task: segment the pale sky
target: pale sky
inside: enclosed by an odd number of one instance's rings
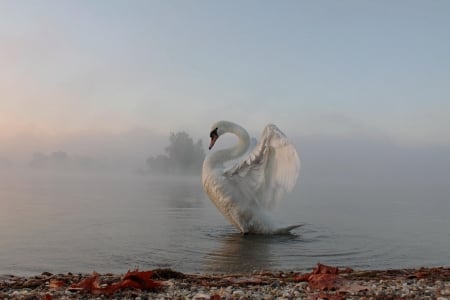
[[[222,119],[233,120],[258,134],[266,123],[275,123],[289,136],[360,136],[389,139],[392,143],[419,146],[450,146],[450,1],[175,1],[78,1],[40,1],[0,0],[0,141],[4,146],[31,135],[35,140],[101,134],[113,134],[141,129],[165,136],[170,132],[183,130],[206,141],[212,122]]]

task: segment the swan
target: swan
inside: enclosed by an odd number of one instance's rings
[[[291,230],[302,225],[283,227],[276,224],[269,213],[276,203],[284,197],[285,193],[291,191],[296,184],[300,169],[300,160],[295,148],[285,135],[276,125],[270,124],[265,127],[258,143],[254,138],[252,142],[246,130],[239,125],[228,121],[219,121],[212,125],[210,133],[210,141],[209,150],[211,150],[219,137],[227,133],[235,134],[238,138],[238,143],[233,147],[212,152],[204,159],[202,171],[202,182],[204,191],[217,208],[229,222],[244,234],[252,233],[269,234],[287,233]]]

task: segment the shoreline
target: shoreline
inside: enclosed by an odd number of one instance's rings
[[[276,271],[262,271],[238,274],[186,274],[169,269],[157,269],[150,271],[133,271],[126,274],[53,274],[46,272],[33,276],[0,275],[0,299],[43,299],[47,300],[60,299],[132,299],[136,300],[151,299],[196,299],[200,300],[237,299],[327,299],[331,300],[352,299],[427,299],[450,300],[450,267],[426,267],[410,269],[364,270],[353,270],[349,268],[339,268],[318,264],[311,273]]]

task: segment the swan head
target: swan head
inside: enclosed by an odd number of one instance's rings
[[[211,150],[214,145],[219,137],[223,134],[227,132],[232,132],[233,130],[237,125],[231,122],[225,121],[219,121],[214,124],[213,124],[211,128],[210,135],[211,140],[210,141],[209,150]]]
[[[214,127],[216,128],[211,128],[211,134],[210,132],[209,136],[211,139],[210,143],[209,144],[209,150],[211,150],[214,145],[219,137],[220,136],[219,131],[219,127]]]
[[[236,135],[241,139],[243,139],[243,144],[248,143],[248,138],[249,140],[248,134],[246,130],[240,126],[232,122],[226,121],[218,121],[211,127],[210,136],[211,140],[210,142],[209,149],[210,151],[220,136],[226,133],[232,133]]]
[[[209,149],[210,151],[219,137],[219,133],[218,132],[219,128],[217,126],[216,128],[211,130],[210,135],[211,140],[210,141]]]

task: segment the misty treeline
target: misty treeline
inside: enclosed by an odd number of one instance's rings
[[[87,156],[71,156],[67,153],[63,151],[56,151],[49,154],[38,152],[33,153],[29,166],[34,169],[57,170],[68,170],[66,169],[75,170],[92,170],[100,168],[100,164],[92,158]]]
[[[165,149],[165,154],[161,154],[149,157],[146,162],[150,172],[176,175],[197,174],[201,173],[202,164],[205,157],[205,153],[203,147],[202,140],[200,139],[195,142],[186,132],[182,131],[183,132],[171,133],[169,139],[169,144]]]
[[[201,174],[202,164],[205,157],[205,153],[201,139],[195,141],[184,131],[170,134],[168,141],[168,146],[164,148],[164,153],[149,157],[145,160],[146,155],[138,157],[123,152],[121,156],[110,156],[106,154],[98,156],[91,156],[71,154],[65,151],[42,152],[38,151],[34,152],[26,164],[26,166],[34,170],[55,171],[62,171],[103,172],[127,170],[132,171],[133,169],[139,174],[151,173],[173,175],[196,175]],[[14,165],[12,161],[6,157],[0,156],[0,170],[4,170],[11,169]],[[20,162],[15,165],[20,166]]]

